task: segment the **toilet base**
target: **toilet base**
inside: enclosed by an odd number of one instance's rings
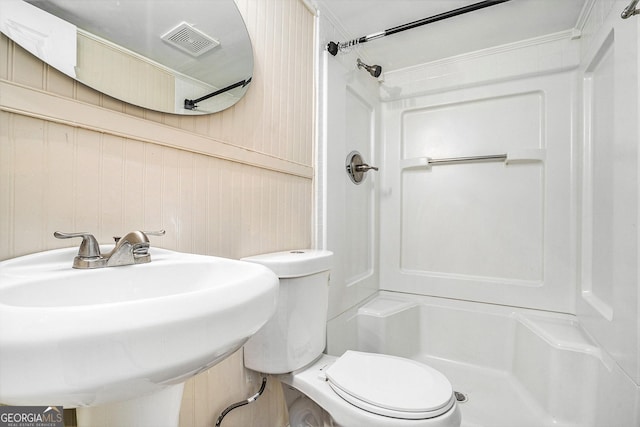
[[[315,426],[332,427],[336,425],[326,411],[325,411],[312,400],[306,396],[295,390],[299,397],[288,406],[289,418],[289,427],[302,427]]]

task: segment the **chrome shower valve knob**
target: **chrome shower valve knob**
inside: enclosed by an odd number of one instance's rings
[[[351,180],[355,184],[360,184],[366,177],[366,173],[371,170],[378,171],[378,167],[368,165],[363,159],[361,154],[357,151],[353,151],[347,156],[346,163],[346,170]]]

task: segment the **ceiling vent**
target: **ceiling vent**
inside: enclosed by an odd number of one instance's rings
[[[193,56],[197,57],[214,48],[220,44],[218,41],[199,30],[198,30],[186,22],[183,22],[178,25],[162,36],[163,40],[173,46],[188,53]]]

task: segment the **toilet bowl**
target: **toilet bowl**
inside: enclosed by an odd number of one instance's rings
[[[459,426],[461,422],[461,415],[449,383],[441,373],[425,365],[406,359],[377,354],[348,351],[341,357],[323,355],[314,362],[303,369],[290,373],[276,376],[284,385],[292,387],[310,399],[329,414],[335,425],[341,426],[428,427],[448,427]],[[306,424],[295,424],[296,414],[300,409],[289,404],[291,427],[314,425],[324,425],[311,423],[306,419]],[[425,381],[420,387],[416,387],[421,381]],[[302,409],[308,411],[308,403]]]
[[[378,427],[458,427],[461,423],[461,417],[451,384],[443,374],[427,365],[405,358],[373,353],[347,351],[339,357],[323,354],[325,345],[328,297],[329,271],[332,253],[328,251],[303,250],[261,255],[242,259],[262,264],[272,269],[280,279],[279,299],[274,317],[244,345],[244,363],[247,368],[262,373],[275,375],[283,385],[291,388],[286,394],[291,427],[317,425],[353,427],[357,426]]]

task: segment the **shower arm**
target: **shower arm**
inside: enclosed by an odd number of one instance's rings
[[[621,19],[626,19],[630,17],[635,15],[640,14],[640,10],[635,8],[639,0],[632,0],[630,4],[625,8],[621,14]]]
[[[506,2],[511,0],[486,0],[480,2],[442,13],[395,27],[345,42],[337,43],[332,41],[328,43],[327,49],[334,57],[339,52],[361,43],[367,42],[390,35],[449,18],[502,3]]]

